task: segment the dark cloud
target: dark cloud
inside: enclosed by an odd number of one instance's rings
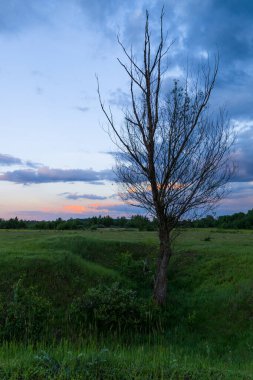
[[[29,168],[38,168],[44,166],[40,163],[38,163],[30,161],[24,161],[23,164]]]
[[[152,41],[155,42],[159,36],[159,18],[163,4],[165,6],[164,29],[168,31],[168,42],[176,40],[169,53],[168,65],[170,69],[177,67],[185,69],[187,62],[194,72],[208,55],[212,58],[219,50],[220,58],[220,68],[215,93],[211,100],[215,106],[225,105],[233,118],[247,117],[253,118],[252,96],[251,91],[253,84],[253,69],[252,65],[253,51],[253,0],[227,0],[223,1],[217,0],[209,0],[203,1],[199,0],[179,1],[173,0],[165,3],[161,0],[151,3],[147,0],[142,0],[137,3],[118,0],[107,0],[101,7],[101,0],[95,0],[91,2],[87,0],[79,0],[77,3],[91,27],[98,28],[101,33],[114,41],[116,46],[116,34],[120,30],[120,38],[127,47],[133,46],[133,51],[137,58],[142,58],[143,31],[145,19],[145,10],[148,9],[150,14],[150,25]],[[115,90],[111,95],[110,103],[121,107],[129,104],[128,95],[121,90]]]
[[[211,57],[215,52],[219,51],[220,57],[220,67],[218,79],[216,85],[215,97],[212,99],[216,105],[220,105],[225,104],[229,112],[232,117],[253,117],[251,88],[253,84],[253,72],[252,68],[253,48],[253,26],[252,22],[253,14],[253,2],[250,0],[244,0],[240,1],[230,0],[225,1],[215,0],[199,1],[191,0],[181,6],[181,14],[179,24],[184,25],[183,49],[178,54],[176,58],[182,64],[187,54],[195,67],[205,53],[209,53]]]
[[[16,157],[10,156],[12,155],[4,154],[0,154],[0,165],[7,166],[16,165],[20,165],[22,164],[22,160]]]
[[[20,166],[25,166],[31,168],[37,168],[41,166],[41,164],[30,161],[25,161],[19,158],[6,154],[1,154],[0,152],[0,166],[12,166],[16,165]]]
[[[86,170],[78,169],[70,169],[66,170],[60,169],[53,169],[46,167],[40,167],[35,170],[31,169],[18,170],[6,172],[0,175],[0,181],[7,181],[22,184],[35,184],[44,183],[67,182],[85,182],[95,184],[103,184],[103,181],[107,180],[112,181],[114,180],[114,175],[111,170],[107,170],[95,171],[91,169]]]
[[[253,56],[252,44],[253,30],[252,26],[253,4],[252,0],[243,0],[239,1],[235,0],[208,0],[204,2],[196,2],[193,0],[187,3],[184,10],[184,14],[183,18],[187,26],[188,31],[186,40],[186,44],[190,45],[194,45],[196,50],[206,49],[211,50],[217,49],[217,46],[221,51],[223,60],[230,64],[231,60],[234,61],[249,59]],[[191,8],[192,12],[188,12]]]
[[[253,69],[252,65],[253,51],[253,2],[249,0],[236,1],[232,0],[223,1],[217,0],[193,0],[178,2],[172,0],[165,5],[164,29],[168,29],[168,41],[176,40],[170,51],[168,64],[171,70],[175,65],[185,69],[187,60],[194,73],[201,63],[205,62],[205,57],[209,54],[212,58],[219,50],[220,58],[220,67],[219,74],[214,95],[211,99],[215,106],[225,105],[232,117],[247,117],[253,118],[252,98],[251,89],[253,85]],[[150,10],[150,26],[153,41],[156,41],[159,21],[159,16],[164,1],[157,0],[153,5],[146,1],[142,1],[139,6],[116,2],[115,8],[110,15],[111,5],[100,8],[96,6],[95,20],[98,16],[102,21],[102,29],[112,25],[107,21],[115,16],[120,20],[119,14],[122,10],[132,17],[125,17],[120,26],[122,39],[126,46],[132,45],[134,53],[141,58],[142,51],[141,46],[143,42],[143,28],[146,8]],[[128,104],[128,100],[124,93],[117,90],[112,94],[111,103],[122,106]],[[89,13],[94,11],[95,5],[89,8]],[[87,7],[87,2],[83,1],[81,5]]]
[[[74,193],[67,192],[59,194],[67,199],[76,200],[81,199],[98,200],[104,200],[108,198],[104,196],[101,196],[93,194],[80,194]]]

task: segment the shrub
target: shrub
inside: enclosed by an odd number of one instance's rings
[[[146,330],[160,327],[160,313],[157,307],[137,298],[136,292],[130,289],[125,289],[120,287],[119,283],[114,283],[111,287],[101,286],[89,289],[84,296],[75,300],[74,301],[71,306],[70,318],[74,321],[78,323],[79,327],[86,328],[84,327],[91,326],[96,327],[99,331],[103,330],[104,332],[114,330],[114,331],[135,330]]]
[[[51,306],[49,301],[38,295],[34,287],[25,288],[20,279],[14,287],[13,297],[12,301],[0,307],[0,311],[1,315],[0,322],[2,326],[2,335],[4,339],[33,339],[37,340],[41,337],[47,328],[49,319]]]

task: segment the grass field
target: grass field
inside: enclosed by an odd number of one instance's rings
[[[160,329],[152,329],[152,323],[146,331],[114,328],[108,331],[98,330],[95,325],[75,326],[69,315],[74,300],[84,295],[89,289],[103,285],[109,287],[114,283],[119,283],[123,289],[134,289],[140,302],[149,302],[152,292],[152,274],[158,242],[155,232],[124,231],[103,229],[95,231],[69,232],[58,231],[0,230],[0,324],[1,328],[0,365],[0,379],[179,379],[253,379],[253,231],[205,230],[184,230],[176,239],[174,249],[175,253],[170,266],[168,301],[163,314],[163,322]],[[144,262],[149,266],[148,278],[143,275]],[[16,329],[21,335],[12,336],[11,328]]]

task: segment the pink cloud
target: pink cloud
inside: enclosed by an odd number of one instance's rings
[[[72,212],[72,213],[76,213],[78,214],[87,212],[87,207],[80,205],[67,205],[63,207],[63,211]]]

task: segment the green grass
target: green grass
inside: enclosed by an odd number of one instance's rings
[[[50,231],[8,231],[0,230],[0,293],[3,300],[10,300],[13,296],[13,286],[21,277],[25,286],[35,285],[40,294],[50,300],[57,315],[55,323],[64,325],[59,336],[54,335],[37,344],[17,342],[3,343],[0,349],[0,367],[3,379],[62,379],[96,378],[135,379],[253,379],[253,232],[209,229],[193,229],[182,231],[175,241],[174,254],[168,274],[169,280],[168,303],[166,309],[167,322],[162,332],[142,335],[130,331],[122,336],[112,333],[98,336],[88,328],[86,336],[69,336],[68,321],[62,317],[74,298],[83,294],[90,288],[102,284],[110,284],[117,281],[127,287],[137,288],[141,296],[149,297],[152,291],[151,287],[122,271],[122,254],[129,252],[135,261],[140,261],[148,256],[151,261],[155,256],[158,240],[155,232],[122,231],[106,230],[74,232]],[[46,354],[52,368],[58,368],[55,373],[46,373]],[[43,351],[40,362],[36,357]],[[105,347],[109,350],[105,352],[99,353]]]
[[[82,379],[134,379],[138,380],[147,379],[208,379],[252,379],[252,365],[248,369],[236,362],[210,359],[207,351],[206,355],[193,354],[177,346],[163,343],[154,345],[124,346],[115,345],[105,346],[91,342],[88,346],[81,343],[74,346],[65,341],[60,344],[49,347],[42,344],[35,348],[31,345],[24,347],[16,344],[4,345],[0,348],[0,372],[2,368],[2,379],[71,379],[75,380]]]

